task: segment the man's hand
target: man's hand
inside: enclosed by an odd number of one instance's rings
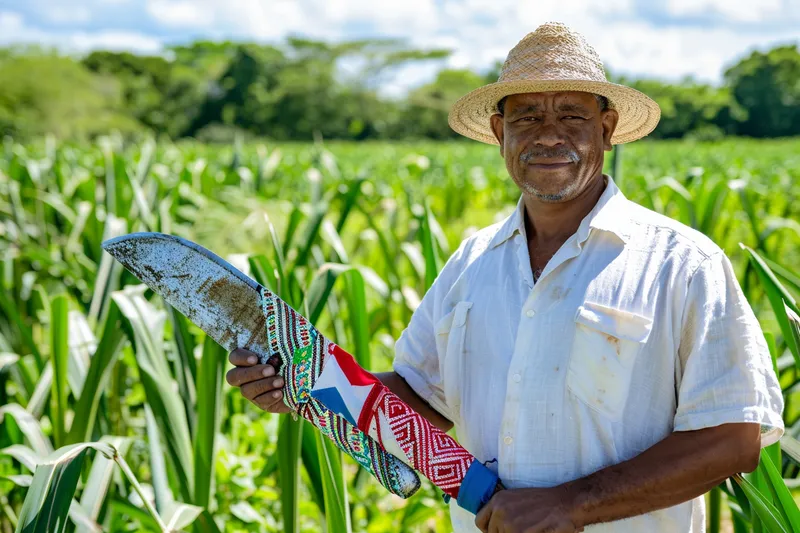
[[[266,411],[274,413],[287,413],[292,410],[282,402],[284,381],[280,376],[276,377],[276,369],[280,363],[277,357],[273,357],[268,360],[268,364],[257,364],[259,358],[252,352],[242,348],[238,348],[230,353],[229,360],[236,367],[227,372],[226,380],[231,386],[240,387],[242,395],[258,407]]]
[[[573,533],[583,531],[583,527],[577,521],[577,508],[574,504],[575,499],[567,487],[563,486],[548,488],[532,488],[510,489],[498,491],[476,516],[475,524],[484,533]]]

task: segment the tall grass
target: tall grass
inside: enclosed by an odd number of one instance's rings
[[[24,147],[6,139],[0,170],[0,531],[99,530],[297,531],[420,532],[449,530],[446,508],[429,483],[409,502],[388,494],[304,422],[260,412],[224,383],[225,353],[100,250],[102,239],[134,231],[151,230],[180,234],[221,254],[308,316],[322,331],[350,349],[361,364],[377,372],[390,368],[393,344],[452,249],[464,236],[511,210],[517,193],[495,148],[466,144],[353,144],[210,147],[191,143],[126,145],[110,136],[89,147],[45,142]],[[705,232],[731,255],[743,286],[767,333],[786,400],[787,438],[764,452],[759,471],[723,483],[709,496],[711,531],[730,521],[737,531],[793,531],[799,519],[792,498],[800,470],[800,410],[795,400],[800,381],[800,322],[795,298],[800,290],[800,206],[800,141],[730,141],[709,145],[670,142],[633,144],[617,162],[627,196]]]

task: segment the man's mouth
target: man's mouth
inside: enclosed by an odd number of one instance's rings
[[[561,168],[571,164],[571,161],[540,161],[531,163],[531,167],[542,170],[552,170]]]

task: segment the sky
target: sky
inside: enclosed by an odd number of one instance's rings
[[[528,33],[544,22],[559,21],[582,33],[611,71],[632,76],[677,80],[689,74],[699,81],[719,84],[725,68],[754,49],[765,50],[779,44],[800,43],[800,0],[459,0],[0,0],[0,44],[35,43],[78,54],[95,49],[127,50],[142,53],[159,53],[164,45],[184,43],[196,39],[226,39],[278,43],[288,34],[328,40],[338,40],[371,37],[398,37],[419,48],[446,48],[454,51],[446,61],[405,68],[388,81],[382,92],[397,95],[430,79],[438,69],[446,67],[485,70],[497,60],[504,60],[509,50]]]

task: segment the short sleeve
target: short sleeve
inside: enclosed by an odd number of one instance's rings
[[[705,259],[690,278],[682,320],[679,353],[682,371],[678,393],[678,406],[673,425],[676,431],[696,430],[728,423],[757,423],[761,425],[762,447],[778,442],[784,431],[782,416],[783,399],[765,339],[759,324],[737,281],[731,263],[724,253],[720,252]]]
[[[395,355],[393,363],[393,370],[404,379],[413,390],[433,408],[449,420],[454,420],[446,402],[436,343],[435,329],[441,310],[442,301],[461,272],[461,260],[467,241],[464,241],[448,260],[414,312],[407,327],[401,334],[395,345]]]

